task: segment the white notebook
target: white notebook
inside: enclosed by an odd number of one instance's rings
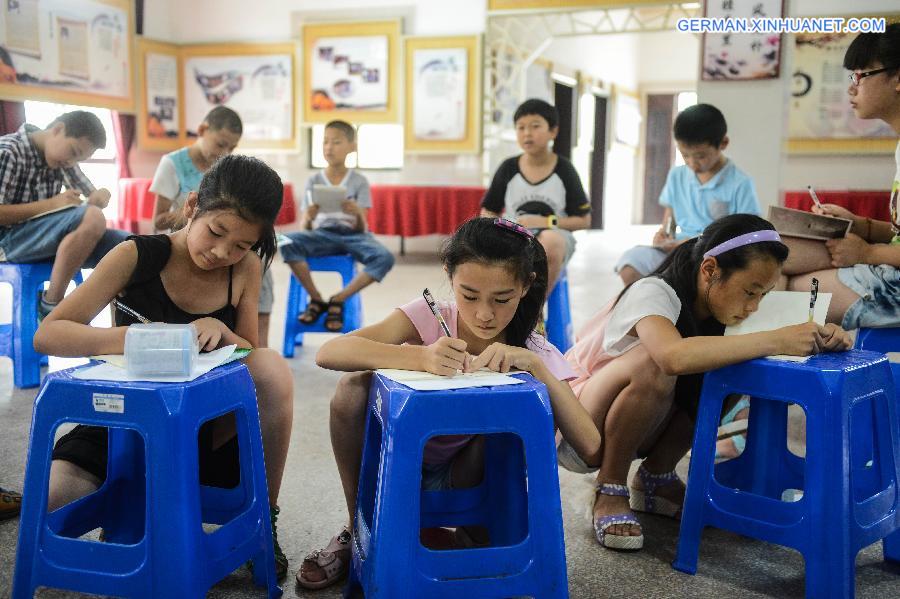
[[[737,335],[774,330],[783,327],[808,322],[810,296],[809,292],[777,291],[772,291],[760,301],[759,309],[740,324],[727,327],[724,335]],[[821,325],[825,324],[828,309],[832,297],[831,293],[818,293],[812,320]],[[809,357],[778,355],[769,357],[776,359],[792,361],[804,361]]]

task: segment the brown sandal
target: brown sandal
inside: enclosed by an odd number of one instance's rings
[[[326,329],[330,332],[339,333],[342,331],[344,324],[344,301],[331,299],[327,304],[327,310],[324,323]]]
[[[333,585],[345,577],[349,571],[351,559],[351,534],[346,526],[339,534],[334,536],[324,549],[313,551],[305,557],[296,575],[297,584],[304,588],[313,590],[320,589]],[[316,568],[324,574],[324,578],[320,580],[311,580],[305,577],[310,573],[310,568]]]
[[[329,305],[327,302],[320,300],[310,300],[308,303],[304,312],[298,316],[298,320],[301,324],[308,325],[314,324],[327,310]]]

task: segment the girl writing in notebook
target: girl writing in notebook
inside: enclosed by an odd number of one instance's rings
[[[44,320],[34,338],[36,350],[59,356],[84,356],[123,353],[127,326],[143,319],[179,324],[193,323],[202,351],[233,344],[248,348],[257,346],[257,304],[262,272],[276,252],[273,225],[282,201],[282,184],[277,174],[259,160],[243,156],[227,156],[219,160],[204,176],[197,192],[190,193],[186,200],[187,226],[169,235],[133,236],[106,255],[89,278]],[[255,349],[244,359],[256,387],[273,524],[278,513],[277,500],[291,432],[293,396],[291,371],[284,359],[271,349]],[[80,425],[59,440],[53,454],[48,506],[51,511],[99,488],[106,476],[107,429]],[[233,488],[239,481],[238,447],[233,416],[226,415],[206,423],[199,431],[200,482],[207,485]],[[116,323],[111,329],[90,326],[92,319],[114,299],[124,307],[116,310]],[[282,577],[287,571],[287,561],[275,538],[276,569]]]
[[[558,428],[583,461],[598,463],[600,436],[590,417],[564,382],[575,374],[555,347],[534,332],[546,294],[548,271],[545,251],[530,231],[503,219],[477,218],[464,223],[444,247],[440,258],[451,283],[454,301],[435,303],[451,336],[447,335],[422,296],[396,309],[381,322],[327,342],[318,352],[317,363],[324,368],[351,372],[341,379],[331,405],[331,431],[332,443],[346,499],[350,524],[354,515],[364,433],[368,394],[373,368],[391,368],[425,371],[440,375],[453,375],[459,371],[474,371],[484,367],[504,373],[513,368],[527,371],[547,386]],[[481,436],[455,435],[430,439],[423,452],[422,487],[433,490],[476,486],[482,478],[484,440]],[[350,534],[348,526],[331,540],[327,546],[308,555],[296,576],[299,584],[307,588],[324,588],[346,575],[350,560]],[[463,543],[474,541],[464,532],[457,537]]]
[[[685,487],[673,470],[690,446],[703,372],[755,358],[774,354],[807,355],[850,348],[849,334],[833,324],[823,326],[810,322],[765,332],[723,337],[724,326],[737,324],[756,311],[762,298],[777,285],[788,250],[770,223],[755,215],[739,214],[724,217],[707,226],[701,235],[680,245],[655,272],[630,285],[586,325],[566,357],[579,375],[570,385],[592,417],[604,438],[593,509],[594,532],[600,545],[614,549],[641,549],[644,536],[632,510],[679,518]],[[583,461],[564,438],[558,448],[559,463],[571,471],[588,472],[598,469]],[[643,460],[634,479],[626,486],[629,467],[636,456]]]

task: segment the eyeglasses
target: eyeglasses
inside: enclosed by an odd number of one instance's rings
[[[893,66],[873,70],[857,73],[858,72],[853,72],[849,74],[849,78],[854,86],[858,86],[861,80],[867,77],[875,75],[880,73],[898,68],[899,67]]]

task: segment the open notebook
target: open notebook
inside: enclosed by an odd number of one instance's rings
[[[458,373],[452,377],[437,375],[428,372],[391,369],[379,369],[375,372],[413,389],[426,391],[458,389],[475,387],[519,384],[523,381],[507,375],[487,370],[481,370],[470,373]]]
[[[727,327],[724,335],[738,335],[772,330],[783,327],[808,322],[810,294],[806,292],[772,291],[760,302],[759,309],[740,324]],[[826,317],[832,294],[819,292],[814,311],[814,321],[821,325],[825,324]],[[775,359],[802,362],[809,357],[777,355],[769,357]]]
[[[252,350],[240,348],[233,344],[207,353],[201,353],[198,357],[194,370],[187,376],[139,376],[129,374],[125,368],[125,355],[104,355],[90,356],[94,360],[98,360],[104,363],[77,370],[73,375],[75,379],[98,380],[128,382],[142,381],[157,382],[185,382],[193,380],[217,367],[243,358]]]

